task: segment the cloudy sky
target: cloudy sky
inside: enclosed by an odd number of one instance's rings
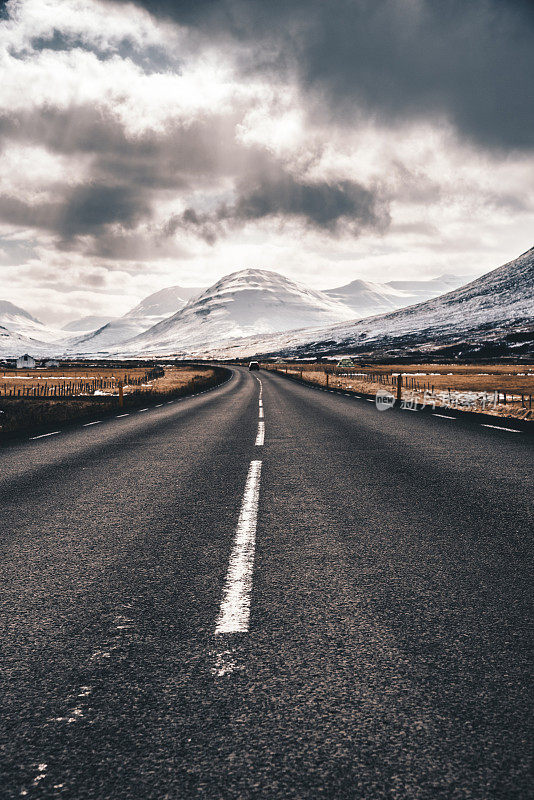
[[[476,276],[512,258],[534,245],[534,4],[529,0],[146,0],[135,3],[82,0],[11,0],[0,4],[0,298],[17,303],[46,321],[59,323],[87,313],[123,313],[144,295],[168,285],[207,285],[228,272],[247,267],[274,269],[317,288],[329,288],[359,277],[380,281],[452,273]]]

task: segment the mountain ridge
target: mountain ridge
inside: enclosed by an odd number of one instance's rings
[[[258,337],[254,340],[236,342],[212,352],[213,356],[226,358],[271,355],[327,354],[338,351],[357,353],[382,357],[397,357],[411,350],[429,353],[439,349],[448,349],[454,354],[486,352],[493,355],[519,353],[532,355],[534,348],[534,246],[514,259],[459,288],[440,296],[406,308],[349,323],[313,329],[289,331],[277,337]]]

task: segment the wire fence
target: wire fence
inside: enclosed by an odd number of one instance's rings
[[[9,382],[4,374],[4,380],[0,379],[0,396],[11,397],[41,397],[57,398],[95,395],[95,393],[118,394],[120,386],[127,387],[137,387],[146,385],[158,378],[163,377],[165,373],[163,367],[157,366],[147,371],[142,375],[133,375],[127,374],[120,378],[113,376],[98,376],[73,379],[49,376],[21,376],[20,381],[27,381],[26,385],[17,386]],[[19,380],[19,376],[10,376],[11,380]]]
[[[406,373],[389,371],[389,372],[364,371],[340,366],[312,364],[299,365],[291,364],[263,364],[264,369],[292,376],[307,382],[322,385],[328,388],[339,388],[345,390],[355,388],[349,382],[360,385],[359,391],[372,390],[372,386],[390,388],[393,394],[397,394],[399,381],[404,392],[411,392],[425,398],[428,403],[437,402],[446,405],[493,407],[501,405],[519,405],[524,411],[531,411],[533,394],[529,392],[521,392],[500,388],[489,390],[479,390],[475,387],[462,387],[451,385],[443,385],[443,380],[448,376],[440,375],[442,385]]]

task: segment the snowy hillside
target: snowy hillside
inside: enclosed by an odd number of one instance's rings
[[[175,313],[187,303],[191,298],[196,296],[206,290],[202,288],[188,288],[177,286],[165,288],[150,295],[142,300],[138,305],[125,315],[127,317],[149,317],[155,320],[152,324]]]
[[[41,357],[51,355],[53,346],[37,340],[26,337],[10,330],[0,325],[0,358],[14,358],[24,354],[26,352],[34,356]]]
[[[460,276],[444,275],[431,280],[393,281],[381,284],[357,279],[344,286],[326,290],[325,294],[349,306],[354,311],[354,317],[365,317],[388,312],[409,306],[422,301],[433,298],[460,286],[467,281]]]
[[[410,298],[410,304],[431,299],[449,291],[456,289],[469,282],[470,278],[468,275],[444,274],[436,278],[427,280],[396,280],[390,281],[384,285],[396,291],[401,292]]]
[[[410,304],[407,293],[394,289],[385,284],[375,283],[357,279],[344,286],[327,290],[324,293],[336,300],[343,303],[352,309],[354,317],[370,316],[392,310]]]
[[[0,325],[11,333],[16,334],[26,339],[35,339],[41,342],[51,342],[60,338],[62,334],[60,330],[52,328],[44,324],[23,309],[8,301],[0,301]]]
[[[127,347],[133,351],[166,352],[184,352],[191,349],[206,348],[233,338],[286,330],[299,326],[325,325],[354,317],[353,311],[345,305],[321,292],[315,291],[294,282],[275,272],[256,269],[246,269],[226,276],[192,300],[180,311],[129,342]]]
[[[62,331],[66,331],[68,333],[88,333],[96,330],[118,318],[106,316],[89,315],[78,319],[73,320],[62,327]]]
[[[135,307],[121,317],[114,319],[98,328],[75,338],[70,339],[68,343],[68,351],[73,354],[106,352],[111,348],[137,336],[162,320],[174,314],[185,305],[189,296],[201,290],[172,286],[154,293],[145,298]]]
[[[454,353],[475,355],[481,351],[496,355],[532,352],[534,341],[534,247],[521,256],[462,287],[439,297],[399,311],[354,322],[317,329],[299,330],[276,336],[255,337],[244,341],[237,341],[224,348],[213,348],[209,354],[218,357],[246,357],[258,354],[277,354],[330,353],[338,351],[388,356],[402,355],[410,352],[430,353],[447,348]]]

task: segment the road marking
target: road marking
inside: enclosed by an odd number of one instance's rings
[[[230,557],[228,570],[219,613],[216,621],[215,634],[244,633],[248,631],[249,625],[252,582],[259,494],[262,460],[252,460],[248,473],[232,551]]]
[[[520,433],[521,431],[517,429],[508,428],[503,426],[498,426],[489,424],[481,423],[482,426],[499,430],[503,430],[503,431]]]
[[[116,418],[121,418],[129,416],[129,413],[126,413],[118,415],[117,414]]]
[[[29,437],[30,440],[34,440],[47,437],[54,435],[56,435],[60,433],[60,431],[54,431],[56,432],[52,432],[35,436],[33,437]]]
[[[433,416],[448,419],[454,419],[452,420],[458,419],[454,416],[447,415],[436,413],[432,413]]]
[[[255,446],[264,446],[265,428],[265,424],[263,421],[259,421],[258,426],[257,436],[255,442]]]
[[[262,406],[260,406],[259,411],[259,419],[265,418],[264,417],[264,411]]]
[[[145,408],[138,410],[138,413],[141,413],[149,410],[148,408]]]
[[[153,407],[162,407],[163,405],[163,403],[159,404],[157,404]]]
[[[86,427],[94,425],[99,424],[102,422],[100,421],[92,421],[94,422],[90,422],[83,425],[83,427]]]
[[[367,402],[375,403],[375,400],[369,398],[365,398]]]

